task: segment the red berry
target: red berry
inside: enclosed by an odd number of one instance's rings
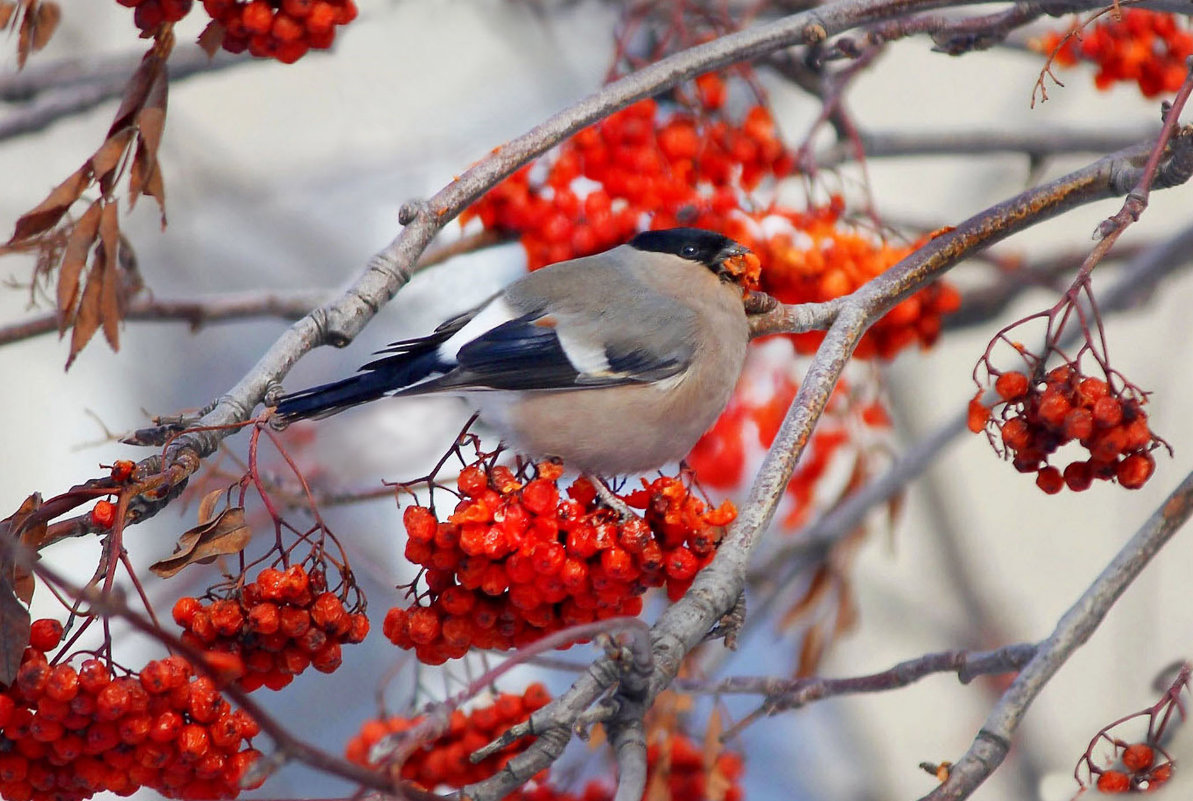
[[[1036,480],[1037,486],[1047,494],[1057,494],[1065,485],[1065,481],[1057,467],[1047,466],[1042,468],[1038,471]]]
[[[1124,766],[1131,772],[1138,772],[1143,771],[1151,767],[1154,761],[1155,755],[1154,749],[1145,743],[1136,743],[1128,746],[1124,751],[1121,758]]]
[[[241,10],[241,19],[244,27],[250,34],[266,34],[270,31],[273,21],[274,12],[267,0],[253,0]]]
[[[90,520],[93,525],[99,528],[110,528],[115,521],[117,508],[116,505],[106,500],[99,500],[91,511],[90,516]]]
[[[1116,476],[1120,485],[1128,489],[1140,489],[1148,480],[1154,471],[1155,462],[1152,456],[1146,453],[1134,453],[1123,459],[1118,465],[1116,472]]]
[[[1127,792],[1130,788],[1130,780],[1126,773],[1115,770],[1111,770],[1102,772],[1097,781],[1097,787],[1100,792],[1109,794]]]
[[[999,376],[995,383],[995,390],[1004,401],[1013,401],[1025,395],[1029,384],[1027,376],[1020,372],[1008,372]]]
[[[29,645],[40,651],[47,652],[57,647],[63,634],[63,625],[56,620],[47,618],[35,620],[31,625]]]
[[[1106,396],[1095,401],[1093,408],[1093,415],[1094,423],[1100,428],[1112,428],[1119,425],[1122,420],[1123,414],[1122,405],[1117,398]]]

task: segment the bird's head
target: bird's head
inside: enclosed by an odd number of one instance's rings
[[[759,287],[760,259],[746,247],[719,233],[703,229],[687,227],[648,231],[638,234],[628,244],[638,250],[667,253],[703,265],[725,282],[738,284],[745,294]]]

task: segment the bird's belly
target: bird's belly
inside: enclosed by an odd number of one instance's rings
[[[506,442],[518,452],[535,457],[559,457],[569,469],[606,476],[643,472],[683,458],[704,432],[710,428],[732,392],[734,372],[716,380],[676,388],[656,385],[634,385],[612,390],[545,391],[523,394],[514,405],[496,395],[506,393],[477,393],[470,395],[486,422],[500,431]],[[709,410],[702,415],[692,415],[692,408]]]

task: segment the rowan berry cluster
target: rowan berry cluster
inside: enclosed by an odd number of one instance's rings
[[[325,574],[320,570],[307,571],[301,564],[292,564],[284,570],[266,568],[259,573],[255,581],[245,584],[233,597],[205,601],[192,597],[179,598],[173,609],[174,621],[184,628],[182,640],[201,652],[233,654],[243,662],[243,673],[235,680],[243,690],[251,691],[263,686],[273,690],[280,690],[310,666],[321,672],[332,673],[342,664],[341,644],[361,643],[369,631],[369,621],[360,609],[347,609],[342,597],[328,591]]]
[[[1193,54],[1193,32],[1179,22],[1176,14],[1132,8],[1116,10],[1120,18],[1110,15],[1086,30],[1078,30],[1071,35],[1055,32],[1048,33],[1035,44],[1036,49],[1047,54],[1054,54],[1054,60],[1061,66],[1072,66],[1083,60],[1098,65],[1094,84],[1103,91],[1117,82],[1136,82],[1145,97],[1178,91],[1187,76],[1186,60]]]
[[[460,217],[463,222],[478,217],[485,228],[519,234],[531,268],[594,253],[625,242],[644,226],[654,229],[688,225],[719,231],[752,249],[762,261],[762,288],[785,303],[823,302],[850,293],[910,253],[913,247],[894,247],[842,222],[843,204],[839,197],[824,207],[799,212],[750,197],[765,179],[778,180],[792,172],[794,160],[779,138],[769,111],[760,105],[748,109],[740,126],[724,119],[724,80],[711,74],[698,79],[701,110],[662,112],[655,100],[642,101],[581,132],[564,144],[546,167],[526,166],[487,194]],[[941,316],[957,309],[961,298],[952,286],[938,281],[897,305],[864,335],[855,356],[889,358],[911,344],[931,345],[940,334]],[[823,338],[822,331],[792,337],[802,353],[812,353]]]
[[[504,650],[519,647],[564,627],[615,616],[638,615],[646,588],[664,586],[673,600],[686,592],[698,570],[712,560],[726,524],[737,515],[731,503],[710,511],[678,478],[661,477],[623,498],[632,507],[645,509],[644,517],[621,520],[618,514],[598,504],[596,489],[586,477],[575,480],[562,498],[557,484],[563,469],[553,464],[540,464],[536,479],[523,483],[508,468],[478,464],[464,468],[456,482],[462,497],[445,523],[438,521],[430,508],[409,506],[403,516],[407,533],[406,558],[426,569],[422,576],[428,590],[410,607],[389,609],[383,627],[384,635],[401,648],[414,649],[421,662],[435,665],[464,655],[471,647]]]
[[[1160,443],[1148,426],[1142,394],[1117,388],[1104,379],[1082,375],[1077,364],[1064,364],[1048,372],[1042,380],[1034,380],[1021,371],[999,373],[994,386],[999,398],[990,409],[981,403],[981,392],[969,403],[968,428],[975,433],[986,431],[992,439],[995,431],[1017,471],[1036,474],[1037,487],[1052,495],[1066,487],[1077,492],[1087,490],[1095,480],[1115,480],[1126,489],[1139,489],[1152,475],[1156,464],[1151,453]],[[1070,462],[1063,470],[1049,464],[1049,459],[1060,447],[1075,440],[1089,452],[1089,459]]]
[[[491,703],[475,706],[467,713],[460,710],[453,710],[442,734],[419,745],[391,768],[395,776],[430,790],[443,785],[457,788],[489,778],[501,770],[512,757],[520,753],[534,741],[534,737],[524,737],[475,764],[470,761],[470,755],[506,732],[510,727],[523,722],[536,710],[546,705],[551,699],[545,687],[535,682],[521,694],[501,693]],[[370,758],[372,749],[382,738],[410,731],[426,723],[424,715],[412,718],[397,717],[366,722],[358,735],[349,742],[345,755],[350,761],[368,766],[377,764]]]
[[[1116,750],[1121,747],[1120,761],[1122,766],[1102,771],[1098,777],[1096,785],[1100,792],[1111,794],[1128,792],[1153,791],[1163,786],[1171,778],[1173,770],[1173,762],[1165,757],[1157,760],[1157,750],[1147,743],[1116,743]]]
[[[802,212],[777,207],[749,222],[741,221],[726,233],[749,247],[762,258],[762,289],[785,303],[793,304],[828,301],[851,293],[914,251],[914,245],[894,246],[843,221],[844,202],[837,196],[829,204]],[[949,284],[938,280],[895,306],[866,332],[855,352],[854,357],[891,359],[904,348],[917,344],[923,347],[932,346],[940,334],[942,316],[958,309],[961,295]],[[792,336],[799,353],[815,353],[825,333],[811,332]]]
[[[623,243],[640,230],[642,216],[650,216],[652,229],[689,225],[723,231],[728,217],[739,212],[743,192],[752,190],[765,179],[789,175],[795,162],[778,137],[770,112],[762,106],[750,107],[739,124],[729,121],[721,111],[726,97],[723,78],[712,73],[697,79],[699,108],[693,111],[677,109],[664,112],[656,101],[647,98],[576,134],[559,148],[541,180],[534,178],[544,167],[525,167],[485,195],[461,217],[462,222],[478,217],[486,229],[517,233],[527,253],[530,269],[604,250]]]
[[[312,49],[328,49],[334,41],[337,26],[346,25],[357,17],[357,9],[353,0],[227,0],[203,0],[204,7],[209,16],[225,28],[221,46],[229,52],[238,53],[248,50],[254,57],[276,59],[285,64],[293,63]]]
[[[247,742],[258,733],[258,725],[242,711],[232,709],[209,678],[194,675],[191,665],[178,655],[151,662],[137,675],[114,675],[104,661],[89,657],[75,669],[64,658],[51,665],[46,653],[57,647],[63,628],[55,620],[36,620],[14,684],[0,693],[0,796],[9,801],[77,801],[105,791],[128,796],[144,786],[168,797],[191,799],[232,798],[239,794],[246,771],[259,755]]]
[[[647,792],[644,797],[656,798],[648,793],[662,772],[665,779],[665,792],[658,797],[671,801],[704,801],[715,798],[725,801],[742,801],[744,795],[739,783],[744,770],[740,754],[722,750],[709,764],[703,752],[694,741],[681,733],[671,733],[666,739],[649,744],[647,750]],[[588,783],[579,797],[559,790],[546,782],[522,788],[510,797],[511,801],[612,801],[614,790],[605,782],[597,780]]]

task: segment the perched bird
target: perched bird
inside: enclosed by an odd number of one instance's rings
[[[351,378],[283,396],[274,413],[285,421],[324,416],[382,397],[443,393],[464,395],[515,450],[537,457],[558,457],[567,466],[598,477],[645,471],[684,457],[725,408],[742,368],[749,336],[743,297],[757,277],[758,259],[744,247],[721,234],[692,227],[643,232],[626,244],[595,255],[557,263],[528,274],[478,306],[446,321],[428,336],[393,343]]]

